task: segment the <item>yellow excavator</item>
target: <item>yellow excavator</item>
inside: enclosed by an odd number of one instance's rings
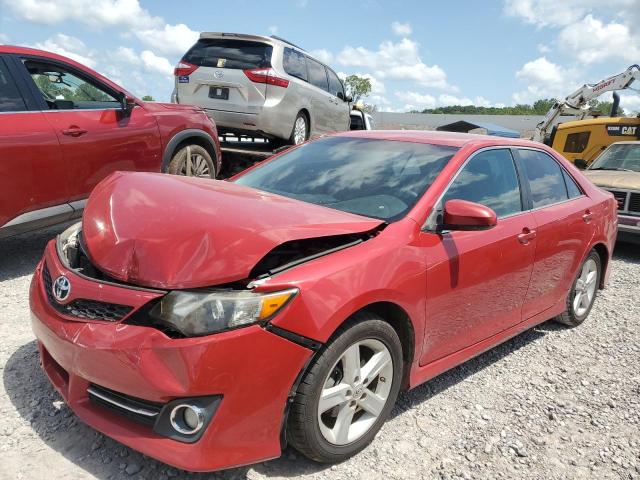
[[[537,125],[533,140],[545,143],[579,166],[584,167],[590,164],[608,146],[613,143],[626,140],[640,140],[640,115],[636,117],[617,117],[620,98],[616,91],[628,89],[635,90],[630,87],[637,80],[640,85],[640,66],[636,64],[629,67],[625,71],[594,84],[585,84],[563,100],[558,100],[547,113],[544,119]],[[613,92],[614,100],[610,117],[599,116],[589,108],[589,102],[607,92]],[[559,117],[568,114],[576,114],[576,120],[555,124]],[[587,119],[589,115],[596,117]]]

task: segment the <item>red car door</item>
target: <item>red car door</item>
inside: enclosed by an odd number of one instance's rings
[[[426,330],[421,361],[423,365],[465,348],[521,322],[521,310],[530,280],[536,244],[533,232],[535,225],[532,214],[526,211],[517,172],[511,152],[507,147],[481,151],[470,158],[445,192],[440,205],[451,199],[463,199],[483,204],[495,210],[498,217],[498,226],[486,231],[460,231],[440,234],[423,233],[427,259],[427,291]]]
[[[87,73],[61,62],[38,57],[23,58],[24,64],[47,105],[46,118],[57,134],[68,170],[67,184],[71,202],[86,198],[95,185],[114,170],[157,171],[160,163],[161,145],[156,119],[141,106],[135,106],[129,114],[122,110],[119,94]]]
[[[9,56],[5,59],[0,58],[0,226],[8,230],[12,226],[38,219],[37,209],[53,208],[43,213],[42,217],[53,214],[56,207],[64,206],[60,211],[67,212],[71,211],[66,204],[68,196],[66,184],[66,169],[61,156],[60,147],[55,133],[41,112],[35,110],[24,94],[29,92],[20,90],[19,85],[20,78],[9,68],[13,61]],[[24,215],[31,211],[32,215]]]
[[[566,296],[574,280],[574,275],[583,258],[585,247],[594,234],[594,224],[591,220],[591,199],[584,195],[576,183],[551,155],[535,149],[517,149],[516,152],[525,173],[532,203],[532,213],[536,223],[537,243],[533,271],[523,310],[523,319],[528,319],[566,300]]]

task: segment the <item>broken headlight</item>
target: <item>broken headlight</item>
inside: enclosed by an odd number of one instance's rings
[[[188,337],[205,335],[236,328],[267,320],[273,316],[293,298],[298,291],[296,288],[281,291],[265,293],[258,293],[247,291],[226,290],[202,292],[196,291],[172,291],[165,296],[150,310],[149,315],[155,322]]]
[[[82,229],[82,222],[77,222],[58,235],[56,241],[56,247],[60,261],[68,268],[70,268],[70,259],[74,259],[77,254],[79,246],[79,236]]]

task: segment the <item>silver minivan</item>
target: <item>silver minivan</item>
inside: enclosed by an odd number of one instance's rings
[[[202,33],[198,41],[184,56],[175,69],[175,88],[171,98],[174,103],[193,104],[202,107],[215,122],[221,135],[225,134],[258,136],[294,144],[302,143],[311,136],[336,131],[348,130],[350,121],[350,99],[346,94],[343,84],[334,71],[300,48],[278,37],[273,37],[227,33]]]

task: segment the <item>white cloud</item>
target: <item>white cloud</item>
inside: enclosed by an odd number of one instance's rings
[[[326,64],[331,64],[334,60],[334,55],[329,51],[325,49],[314,49],[309,52],[313,57]]]
[[[406,37],[412,34],[412,28],[409,22],[403,23],[397,22],[399,21],[394,21],[391,25],[392,30],[394,34],[399,36]]]
[[[546,54],[550,52],[551,50],[551,48],[550,47],[546,45],[541,43],[542,44],[538,44],[537,47],[538,51],[542,54]]]
[[[621,100],[620,101],[620,106],[624,109],[627,114],[640,114],[640,94],[632,92],[625,91],[620,93]]]
[[[160,28],[154,28],[137,30],[132,33],[142,42],[160,53],[168,55],[182,55],[199,39],[199,32],[190,29],[187,25],[181,23],[174,25],[166,24]]]
[[[636,61],[640,58],[640,34],[635,36],[631,32],[629,26],[619,23],[606,23],[589,14],[580,21],[567,26],[559,34],[559,45],[582,62],[588,64],[606,60],[612,58],[620,58],[631,62]]]
[[[24,0],[20,1],[8,0],[2,0],[2,3],[18,17],[36,23],[53,25],[69,20],[74,20],[94,27],[113,26],[118,26],[130,28],[148,28],[157,27],[162,24],[162,19],[151,15],[146,9],[142,8],[137,0]]]
[[[526,89],[515,93],[513,96],[515,103],[529,103],[541,98],[549,98],[564,97],[570,93],[576,87],[575,80],[578,76],[573,69],[568,69],[549,61],[546,57],[542,56],[534,60],[525,63],[521,69],[516,72],[516,78],[526,84]]]
[[[0,33],[0,44],[6,44],[9,42],[9,38],[8,35],[4,34],[5,33]]]
[[[140,53],[140,58],[147,70],[163,74],[168,77],[172,78],[173,74],[173,67],[169,60],[163,57],[158,56],[149,50],[145,50]]]
[[[527,22],[541,27],[550,26],[565,26],[578,21],[592,11],[600,10],[604,13],[616,12],[622,18],[631,16],[634,11],[637,16],[640,7],[637,0],[609,0],[605,2],[598,0],[506,0],[504,10],[507,15],[521,18]]]
[[[68,57],[78,62],[91,68],[96,67],[95,53],[87,48],[87,46],[78,38],[59,33],[47,39],[42,42],[38,42],[32,45],[35,48],[52,52]]]
[[[376,51],[361,47],[346,46],[337,57],[337,62],[344,66],[357,67],[371,71],[377,78],[384,78],[413,81],[425,86],[455,91],[455,88],[448,84],[446,74],[438,65],[428,66],[421,59],[418,52],[419,44],[409,39],[403,38],[398,42],[386,41],[382,43]]]
[[[268,29],[270,34],[275,35],[278,33],[278,26],[274,25],[272,25],[268,27]]]

